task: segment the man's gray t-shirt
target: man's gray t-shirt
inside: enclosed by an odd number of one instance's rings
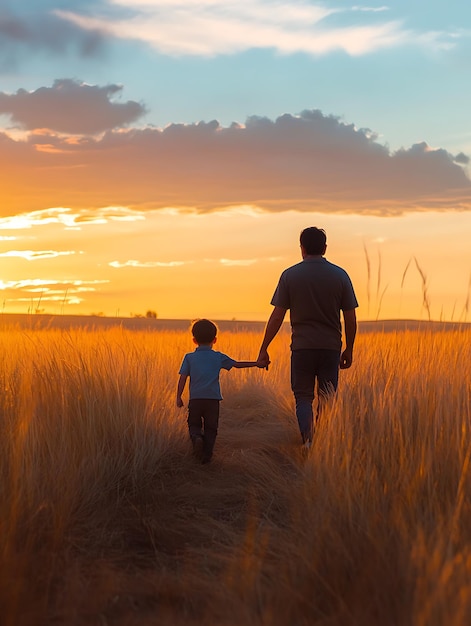
[[[292,330],[291,350],[308,349],[325,349],[342,350],[342,332],[339,312],[355,309],[358,304],[351,281],[345,270],[329,262],[324,257],[308,258],[285,270],[282,274],[270,304],[290,310],[290,318]]]

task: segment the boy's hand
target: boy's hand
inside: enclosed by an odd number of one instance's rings
[[[177,405],[177,407],[181,408],[185,405],[184,404],[181,397],[177,397],[176,403]]]

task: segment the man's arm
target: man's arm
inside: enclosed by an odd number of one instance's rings
[[[264,337],[261,345],[257,363],[264,367],[268,366],[270,359],[267,351],[268,347],[280,329],[285,317],[287,309],[277,306],[275,306],[266,325]]]
[[[355,340],[357,328],[356,313],[356,309],[344,311],[343,312],[346,349],[342,352],[340,360],[340,369],[346,369],[352,365],[353,357],[353,348]]]
[[[181,373],[178,381],[177,390],[176,403],[179,408],[183,407],[184,405],[182,398],[182,394],[184,390],[188,376]]]

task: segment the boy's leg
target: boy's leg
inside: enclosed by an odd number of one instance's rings
[[[202,419],[203,415],[203,405],[201,399],[190,399],[188,407],[188,425],[190,438],[194,446],[196,439],[203,437],[203,433],[202,429],[203,423]]]
[[[198,460],[201,460],[203,456],[203,452],[204,442],[202,430],[204,405],[200,399],[193,399],[189,401],[188,414],[188,423],[190,438],[192,442],[194,454]]]
[[[203,416],[204,422],[204,436],[203,459],[203,463],[210,461],[212,456],[218,429],[219,413],[220,401],[213,399],[205,399],[204,404]]]

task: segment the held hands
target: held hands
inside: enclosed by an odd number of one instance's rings
[[[257,361],[256,363],[256,367],[260,369],[264,369],[268,370],[268,367],[271,362],[270,361],[266,362],[261,362]]]
[[[258,368],[262,368],[268,370],[268,367],[271,362],[269,358],[268,352],[266,350],[262,350],[259,354],[257,361],[257,366]]]
[[[179,395],[176,400],[176,403],[177,407],[182,408],[184,405],[182,398]]]

